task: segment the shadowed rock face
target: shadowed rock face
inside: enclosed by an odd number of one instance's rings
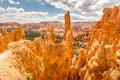
[[[70,80],[119,80],[120,78],[120,57],[119,59],[120,51],[120,34],[119,32],[120,26],[117,25],[120,24],[116,21],[120,21],[119,15],[120,17],[119,11],[120,13],[120,7],[114,6],[116,7],[110,8],[105,8],[104,10],[104,14],[101,20],[95,23],[91,32],[89,36],[89,41],[85,50],[81,50],[80,54],[78,58],[78,60],[75,66],[72,66],[71,72],[74,72],[74,74],[71,73]]]
[[[54,43],[54,29],[53,27],[49,27],[47,30],[46,37],[44,40],[41,38],[37,38],[32,41],[28,40],[23,40],[17,41],[20,38],[16,37],[15,39],[16,39],[17,42],[13,42],[9,44],[8,43],[7,50],[0,55],[0,64],[3,64],[1,65],[0,66],[0,79],[5,80],[42,80],[67,80],[69,76],[69,73],[72,59],[71,61],[71,58],[73,49],[72,38],[73,38],[72,31],[70,24],[70,12],[67,12],[65,15],[65,33],[64,37],[65,39],[60,43]],[[18,29],[16,34],[20,32],[19,31]],[[1,34],[0,36],[3,37]],[[6,73],[1,73],[4,72]],[[21,29],[20,30],[21,32]]]

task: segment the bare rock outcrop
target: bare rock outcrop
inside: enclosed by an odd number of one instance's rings
[[[3,80],[39,80],[38,76],[42,78],[43,76],[44,66],[43,61],[42,63],[43,58],[36,55],[34,53],[29,47],[24,44],[26,41],[26,40],[22,40],[17,42],[13,42],[9,44],[8,45],[8,50],[7,50],[3,53],[0,55],[0,79]],[[26,42],[30,43],[30,41],[28,41]],[[32,43],[31,44],[32,46]]]
[[[42,53],[44,60],[43,58],[45,69],[45,76],[46,76],[45,80],[67,80],[68,77],[71,64],[72,53],[73,49],[72,38],[73,37],[72,34],[72,30],[70,24],[71,23],[70,20],[70,14],[68,11],[65,15],[65,36],[64,34],[65,40],[60,43],[54,43],[54,34],[53,30],[54,32],[53,28],[48,28],[48,31],[46,35],[47,35],[46,40],[43,45],[44,49]]]
[[[67,12],[65,15],[65,36],[64,34],[65,39],[60,43],[55,43],[54,40],[54,29],[53,27],[49,27],[47,30],[46,36],[45,39],[40,38],[42,37],[36,38],[33,41],[29,40],[24,40],[16,41],[20,39],[20,38],[24,38],[21,36],[23,35],[18,33],[21,32],[21,29],[17,29],[17,32],[14,32],[20,37],[14,37],[14,38],[16,42],[9,43],[7,47],[7,50],[0,55],[0,64],[3,64],[1,65],[0,66],[0,79],[5,80],[67,80],[69,76],[69,74],[72,58],[73,44],[72,37],[73,39],[72,30],[70,24],[70,12]],[[0,35],[1,37],[3,36],[1,35]]]
[[[120,53],[120,28],[119,24],[120,25],[118,21],[120,21],[119,15],[120,17],[119,11],[120,13],[120,7],[118,6],[116,6],[112,8],[105,8],[104,10],[104,14],[101,20],[95,23],[91,32],[89,36],[89,41],[87,45],[86,49],[81,51],[75,66],[74,65],[74,69],[70,69],[72,70],[70,71],[74,70],[74,74],[71,75],[70,80],[119,80],[120,78],[120,61],[119,57]]]

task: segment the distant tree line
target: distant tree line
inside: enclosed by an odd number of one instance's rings
[[[11,32],[15,30],[15,28],[6,28],[7,30],[7,32]],[[2,26],[0,29],[0,33],[2,33]]]

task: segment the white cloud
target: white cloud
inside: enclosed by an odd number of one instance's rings
[[[16,12],[17,8],[15,7],[9,7],[5,10],[8,12]]]
[[[97,20],[99,19],[91,16],[80,15],[73,13],[71,13],[71,19],[72,21],[83,22],[92,22]]]
[[[118,0],[68,0],[70,1],[64,0],[45,0],[46,2],[56,7],[56,8],[60,8],[64,10],[68,10],[75,11],[73,10],[82,11],[87,11],[85,12],[90,11],[96,10],[95,11],[99,9],[99,8],[102,9],[105,7],[107,7],[112,6],[116,4],[120,4],[120,1]]]
[[[56,15],[50,17],[49,15],[48,17],[48,12],[38,12],[34,11],[30,12],[26,12],[24,9],[20,8],[13,7],[9,7],[4,10],[6,12],[0,15],[0,22],[11,22],[26,23],[36,23],[42,21],[64,21],[64,15],[65,13],[56,14]],[[91,16],[87,17],[86,15],[81,15],[73,13],[69,14],[71,15],[71,18],[72,22],[76,21],[81,22],[79,21],[84,22],[84,21],[89,22],[87,21],[91,22],[89,21],[95,21],[99,18],[95,17],[97,18]]]
[[[16,8],[16,12],[22,12],[26,11],[22,8],[18,8],[17,10]]]
[[[78,0],[80,1],[76,0],[71,0],[67,1],[63,0],[47,0],[45,1],[52,5],[56,7],[56,8],[60,8],[64,10],[70,10],[71,12],[71,18],[72,22],[76,21],[83,22],[92,22],[100,19],[103,13],[102,12],[103,8],[105,7],[109,7],[114,5],[115,4],[119,5],[120,1],[120,0],[116,0],[118,1],[116,3],[115,0]],[[25,11],[23,8],[9,7],[5,9],[1,7],[0,8],[0,22],[9,22],[13,21],[11,22],[27,23],[34,23],[42,21],[63,21],[64,19],[64,13],[60,13],[53,16],[52,17],[48,16],[48,12],[38,12],[34,11],[30,12]],[[73,12],[77,12],[77,14],[75,13]],[[40,1],[42,0],[38,0]]]
[[[1,7],[0,8],[0,12],[5,12],[5,9]]]
[[[64,14],[62,13],[60,14],[58,14],[52,17],[51,20],[52,21],[56,20],[59,21],[63,21],[64,17]]]
[[[24,9],[20,8],[12,7],[8,7],[7,9],[6,7],[6,12],[2,14],[0,14],[0,22],[13,22],[26,23],[32,23],[30,22],[34,23],[39,22],[43,20],[44,22],[44,20],[48,20],[49,17],[47,16],[48,14],[48,12],[36,12],[34,11],[30,12],[26,12]]]
[[[24,9],[20,8],[12,7],[8,7],[7,9],[6,7],[5,13],[1,14],[0,17],[0,22],[12,22],[27,23],[36,23],[42,21],[63,21],[64,19],[64,13],[62,13],[52,16],[53,17],[48,16],[48,12],[38,12],[34,11],[30,12],[26,12]],[[83,15],[83,16],[78,14],[72,13],[71,14],[71,18],[72,22],[75,21],[82,21],[80,22],[89,21],[94,21],[98,18],[91,17],[87,17]]]
[[[70,10],[71,12],[75,12],[75,11],[81,15],[81,13],[84,17],[85,15],[85,19],[82,20],[85,21],[89,21],[87,20],[86,19],[86,18],[89,19],[88,16],[92,18],[96,18],[92,20],[98,19],[96,20],[100,19],[101,15],[103,14],[102,11],[105,7],[112,7],[114,5],[120,5],[120,0],[68,0],[70,1],[66,0],[44,0],[51,5],[52,5],[57,8],[63,9],[64,10],[68,10],[66,11]]]
[[[83,21],[88,22],[92,22],[98,20],[98,18],[93,17],[89,17],[77,14],[73,13],[70,13],[72,23],[73,22],[85,22]],[[54,20],[57,21],[63,21],[64,19],[64,14],[62,13],[60,14],[58,14],[50,18],[52,19],[49,20],[54,21]]]
[[[21,3],[17,1],[16,3],[14,0],[9,0],[7,1],[11,4],[19,4]]]

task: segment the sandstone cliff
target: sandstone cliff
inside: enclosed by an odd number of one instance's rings
[[[95,23],[91,32],[89,36],[89,41],[85,50],[82,49],[79,55],[78,60],[76,63],[77,64],[72,65],[71,70],[70,80],[119,80],[120,78],[120,57],[119,59],[120,53],[120,32],[119,34],[120,28],[120,12],[120,7],[114,6],[116,7],[110,8],[105,8],[104,10],[104,14],[101,20]]]

